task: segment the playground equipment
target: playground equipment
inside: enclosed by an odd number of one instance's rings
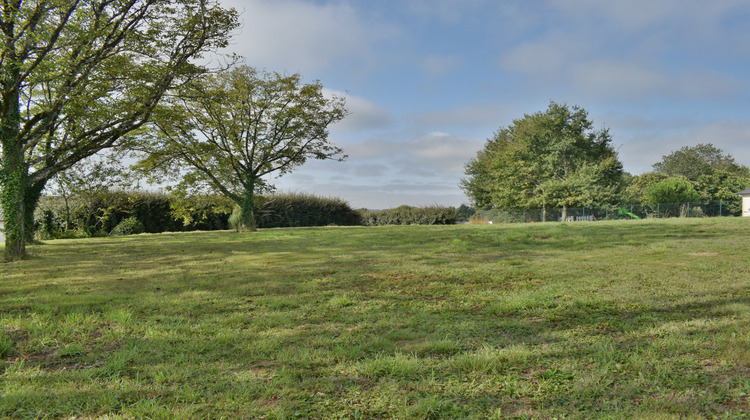
[[[641,219],[640,217],[630,212],[628,212],[626,207],[622,207],[622,208],[618,210],[617,216],[618,220],[621,216],[628,216],[632,218],[633,219]]]

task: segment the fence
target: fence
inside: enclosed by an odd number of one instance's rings
[[[643,205],[632,204],[624,205],[612,205],[596,207],[586,207],[568,208],[565,217],[565,221],[586,221],[628,219],[662,218],[677,217],[708,217],[741,216],[741,201],[737,201],[717,201],[674,203],[663,203]],[[476,220],[486,220],[495,223],[515,223],[551,221],[563,221],[562,208],[551,208],[553,209],[509,210],[479,210],[471,219]]]

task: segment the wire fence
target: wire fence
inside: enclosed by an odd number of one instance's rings
[[[702,202],[662,203],[642,205],[636,204],[567,208],[565,215],[565,222],[628,219],[666,218],[675,217],[709,217],[740,216],[742,212],[741,201],[704,201]],[[479,210],[471,218],[472,222],[513,223],[521,223],[563,221],[563,209],[559,208],[548,209],[512,210]]]

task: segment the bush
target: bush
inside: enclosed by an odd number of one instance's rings
[[[137,234],[146,232],[144,226],[135,216],[132,216],[122,220],[110,233],[111,236],[117,236]]]
[[[86,237],[109,234],[123,219],[134,216],[143,224],[145,232],[156,233],[168,231],[217,230],[228,229],[228,220],[232,207],[232,202],[222,196],[210,195],[179,197],[162,193],[137,191],[101,191],[89,196],[46,196],[41,198],[36,217],[46,239],[80,236]]]
[[[231,229],[237,231],[238,233],[240,229],[241,219],[241,209],[239,206],[235,206],[233,210],[228,219],[228,223]]]
[[[370,226],[397,225],[436,225],[455,224],[457,220],[457,213],[455,209],[451,207],[433,206],[419,208],[410,206],[403,205],[393,209],[374,211],[362,211],[362,218],[365,225]]]
[[[695,190],[693,185],[687,180],[683,178],[669,178],[650,186],[645,190],[645,194],[650,204],[663,203],[682,203],[700,201],[700,196]]]
[[[361,218],[359,213],[351,208],[348,203],[338,198],[329,198],[299,193],[286,193],[269,196],[257,201],[261,202],[256,209],[256,220],[258,228],[290,227],[323,226],[333,225],[346,226],[361,225]]]

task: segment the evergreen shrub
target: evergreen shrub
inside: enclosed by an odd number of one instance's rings
[[[456,209],[452,207],[437,206],[417,207],[404,205],[393,209],[374,211],[361,211],[363,221],[366,226],[401,225],[442,225],[455,224],[457,220],[458,216]]]
[[[324,197],[301,193],[284,193],[265,197],[256,209],[256,219],[258,228],[291,227],[322,226],[334,225],[343,226],[361,225],[361,217],[359,213],[351,208],[348,203],[338,198]]]
[[[110,233],[111,236],[117,236],[137,234],[146,232],[144,226],[135,216],[132,216],[122,220]]]

